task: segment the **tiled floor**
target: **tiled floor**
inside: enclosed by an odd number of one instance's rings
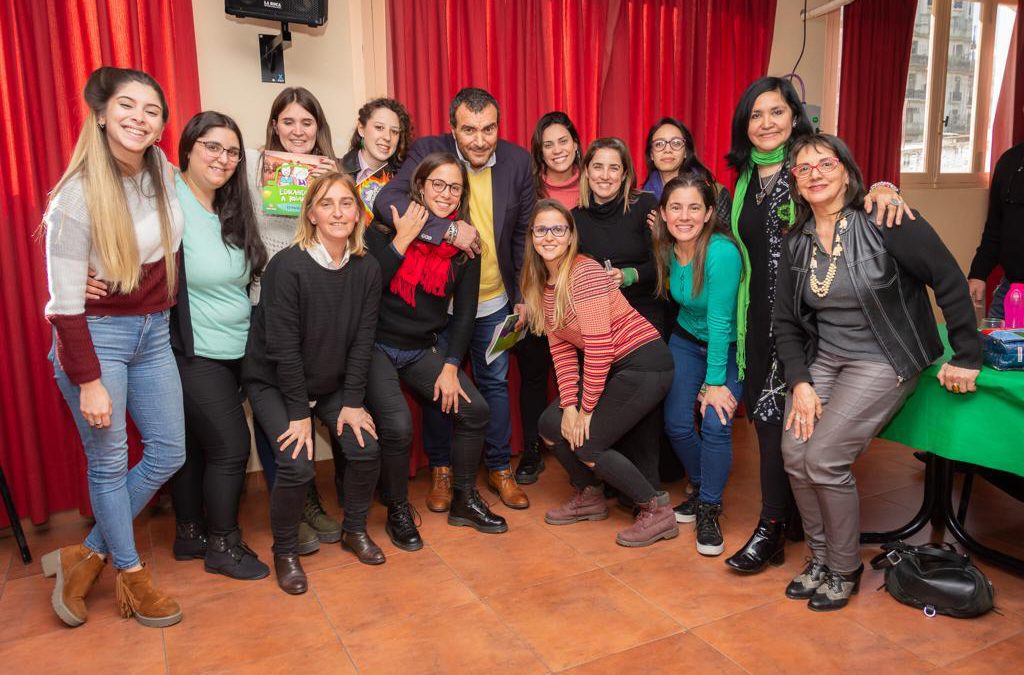
[[[682,526],[681,537],[640,550],[616,546],[613,534],[628,524],[629,514],[615,506],[609,520],[556,528],[543,523],[543,511],[567,496],[564,474],[551,458],[539,484],[528,488],[534,506],[521,512],[495,507],[510,519],[510,533],[496,537],[446,525],[444,516],[421,509],[426,548],[413,554],[395,550],[383,533],[383,508],[373,507],[370,532],[384,547],[389,559],[383,567],[363,567],[335,544],[304,560],[312,590],[299,598],[280,593],[273,580],[238,582],[203,572],[201,561],[177,562],[170,556],[174,518],[166,512],[140,517],[136,529],[139,546],[159,583],[181,602],[186,616],[180,625],[158,631],[116,617],[109,569],[91,595],[89,623],[75,630],[64,628],[50,608],[51,581],[41,577],[38,557],[52,548],[81,540],[87,527],[75,513],[57,514],[47,530],[30,533],[35,563],[23,566],[9,537],[0,541],[0,673],[138,672],[493,673],[873,672],[933,671],[1010,673],[1024,671],[1024,580],[983,564],[996,586],[999,612],[972,621],[926,616],[877,591],[882,574],[869,571],[849,609],[829,615],[816,614],[781,594],[789,578],[803,565],[803,545],[790,544],[785,565],[750,578],[733,575],[719,559],[701,558],[694,549],[692,526]],[[906,448],[878,441],[856,467],[863,498],[862,525],[866,531],[890,528],[906,522],[919,504],[923,469]],[[757,457],[749,427],[741,422],[736,432],[736,457],[722,522],[730,553],[749,533],[758,512]],[[992,545],[1024,558],[1024,506],[980,481],[973,498],[969,529]],[[252,475],[243,504],[245,538],[265,560],[270,560],[266,494],[259,475]],[[426,471],[410,485],[415,504],[421,504],[427,487]],[[327,463],[320,467],[323,494],[333,496]],[[939,539],[927,528],[914,541]],[[682,494],[682,484],[670,485],[675,499]],[[865,561],[876,551],[864,548]]]

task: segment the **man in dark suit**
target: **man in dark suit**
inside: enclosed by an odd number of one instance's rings
[[[429,216],[418,238],[433,243],[448,241],[472,256],[481,255],[481,282],[478,311],[470,352],[474,379],[491,411],[486,437],[485,462],[489,471],[489,485],[508,507],[528,508],[528,498],[517,484],[510,466],[511,421],[507,377],[508,356],[505,352],[488,365],[484,356],[496,326],[504,321],[511,311],[518,311],[522,320],[524,313],[517,281],[525,252],[527,229],[536,200],[530,156],[523,148],[498,138],[499,109],[495,98],[480,88],[464,88],[457,93],[450,105],[451,134],[419,138],[414,142],[399,172],[380,192],[375,202],[375,217],[392,224],[391,206],[403,215],[408,207],[410,181],[419,162],[430,153],[441,151],[455,155],[466,167],[469,173],[470,223]],[[446,511],[451,500],[450,465],[451,423],[440,412],[424,407],[424,445],[431,463],[433,484],[426,504],[433,511]]]

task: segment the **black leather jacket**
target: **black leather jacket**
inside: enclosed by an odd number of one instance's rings
[[[901,382],[913,377],[942,355],[943,351],[926,285],[932,287],[946,322],[954,355],[951,364],[966,368],[980,368],[982,359],[974,312],[965,277],[952,255],[929,224],[918,213],[915,221],[904,219],[903,225],[892,228],[877,227],[862,210],[854,210],[847,217],[848,227],[842,239],[843,251],[839,263],[848,265],[855,290],[870,328]],[[774,320],[777,350],[790,388],[801,382],[813,383],[808,370],[816,355],[818,341],[815,311],[802,302],[814,237],[798,226],[786,236],[778,277]]]

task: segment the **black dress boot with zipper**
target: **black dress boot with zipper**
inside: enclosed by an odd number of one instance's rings
[[[744,546],[724,562],[735,571],[747,574],[752,574],[760,572],[769,564],[777,566],[783,564],[785,558],[786,524],[781,520],[761,518],[753,534]]]

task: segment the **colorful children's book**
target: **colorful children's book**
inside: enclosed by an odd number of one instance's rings
[[[260,185],[263,210],[267,215],[298,217],[312,172],[321,163],[322,157],[315,155],[306,155],[266,150],[263,154],[263,162]]]

